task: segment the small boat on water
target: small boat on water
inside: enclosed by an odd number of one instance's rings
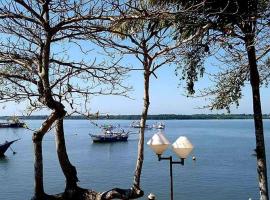
[[[140,121],[133,121],[130,126],[133,128],[141,128]],[[147,129],[151,129],[151,127],[148,127],[150,126],[146,124],[145,127]]]
[[[13,117],[9,119],[8,118],[7,122],[0,122],[0,128],[21,128],[25,127],[26,124],[25,123],[20,121],[19,118],[15,117]]]
[[[155,124],[153,124],[153,128],[160,129],[165,129],[165,124],[163,122],[159,122]]]
[[[117,127],[121,127],[119,126],[121,125],[115,126],[111,124],[104,124],[99,126],[101,127],[100,128],[106,129],[109,130]]]
[[[4,156],[4,155],[7,150],[11,145],[12,144],[20,139],[17,139],[15,140],[7,142],[9,141],[4,142],[6,143],[0,144],[0,157]]]
[[[0,123],[0,128],[23,128],[25,125],[25,123],[19,122],[21,123],[16,123],[2,122],[4,123]]]
[[[122,129],[118,131],[111,129],[105,129],[102,134],[97,135],[91,134],[89,134],[91,137],[94,143],[101,143],[118,142],[122,142],[127,141],[129,135],[128,131],[127,133]]]
[[[130,126],[130,127],[135,128],[140,128],[141,126],[140,127],[140,122],[138,121],[133,121]]]

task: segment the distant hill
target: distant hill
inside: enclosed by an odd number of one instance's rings
[[[218,119],[252,119],[254,115],[250,114],[199,114],[187,115],[167,114],[161,114],[157,115],[148,115],[148,119],[151,120],[196,120],[201,119],[199,120]],[[113,120],[111,119],[128,120],[139,120],[141,116],[139,115],[101,115],[97,118],[96,116],[91,117],[91,119],[102,119],[107,120],[105,119]],[[44,119],[48,116],[42,115],[37,115],[33,116],[16,116],[23,120],[37,120]],[[84,116],[77,115],[75,116],[70,116],[66,117],[66,119],[70,119],[77,120],[86,119],[86,117]],[[1,121],[2,120],[6,120],[11,116],[0,116]],[[263,118],[266,119],[270,119],[270,115],[263,114]]]

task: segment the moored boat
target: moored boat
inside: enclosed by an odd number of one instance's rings
[[[20,121],[19,118],[15,117],[13,117],[8,120],[6,121],[8,122],[0,122],[0,128],[21,128],[25,127],[26,124],[25,123]]]
[[[17,140],[9,141],[11,142],[6,141],[5,143],[1,144],[0,145],[0,157],[3,156],[4,156],[4,155],[7,150],[11,145],[12,144],[18,140],[19,140],[18,138]]]
[[[119,131],[115,131],[111,129],[109,130],[103,130],[105,131],[101,134],[97,135],[93,134],[89,134],[91,137],[94,143],[100,143],[117,142],[122,142],[127,141],[129,134],[130,133],[127,133],[123,130]]]
[[[20,123],[8,122],[2,122],[4,123],[0,123],[0,128],[23,128],[25,125],[25,123],[19,122]]]
[[[98,143],[115,142],[122,142],[127,141],[128,137],[128,134],[115,134],[99,135],[94,135],[90,134],[93,141],[93,142]]]
[[[133,121],[130,126],[133,128],[141,128],[140,121]],[[150,126],[146,124],[145,127],[147,129],[151,129],[151,127],[148,127]]]
[[[155,124],[154,123],[153,128],[160,129],[165,129],[165,124],[163,122],[159,122]]]

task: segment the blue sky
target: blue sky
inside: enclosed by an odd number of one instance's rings
[[[151,79],[150,94],[150,106],[149,113],[152,114],[197,114],[201,113],[206,114],[224,113],[226,111],[210,111],[207,109],[197,109],[207,104],[207,100],[204,98],[187,98],[184,94],[183,84],[179,86],[179,79],[174,74],[174,67],[168,68],[164,67],[157,72],[158,79],[154,78]],[[134,87],[134,91],[129,93],[132,99],[116,96],[105,96],[95,97],[92,99],[90,107],[92,112],[96,112],[112,114],[141,114],[143,103],[143,77],[142,72],[133,72],[130,78],[125,81]],[[232,113],[252,113],[251,88],[247,86],[244,90],[244,98],[240,101],[240,105],[238,109],[234,106],[232,106]],[[17,105],[13,103],[9,103],[5,109],[1,109],[1,115],[20,115],[24,113],[25,104]],[[261,93],[263,112],[266,113],[270,113],[270,107],[269,103],[270,95],[269,89],[262,89]],[[209,84],[209,81],[205,80],[200,80],[197,84],[201,86],[205,86]]]
[[[186,97],[185,93],[185,82],[180,80],[175,74],[175,66],[162,66],[156,73],[159,78],[152,77],[150,84],[150,103],[149,114],[206,114],[227,113],[226,109],[218,111],[217,110],[211,111],[208,109],[199,109],[208,104],[208,98],[196,98]],[[92,99],[91,106],[93,112],[98,112],[112,114],[139,114],[142,112],[143,104],[143,71],[134,71],[126,81],[127,84],[133,87],[134,91],[130,92],[129,95],[132,99],[126,99],[128,98],[114,96],[96,97]],[[240,101],[240,105],[238,108],[234,105],[231,106],[231,113],[244,113],[248,114],[253,113],[252,106],[252,92],[249,83],[247,83],[245,88],[243,88],[243,97]],[[268,103],[270,98],[270,93],[268,88],[261,88],[261,97],[263,113],[270,114],[270,104]],[[216,67],[212,65],[218,63],[212,56],[206,60],[205,65],[207,73],[216,71]],[[196,90],[208,87],[212,84],[206,76],[198,81],[196,85]],[[138,64],[136,60],[130,57],[123,62],[135,66]]]
[[[184,83],[179,86],[179,78],[174,75],[174,67],[165,67],[160,69],[159,68],[157,75],[159,79],[153,78],[151,79],[150,92],[150,105],[149,114],[194,114],[223,113],[227,111],[210,111],[207,109],[197,109],[207,104],[207,100],[204,98],[186,98],[184,88],[183,90]],[[141,114],[143,103],[143,76],[142,72],[138,71],[132,73],[130,77],[126,81],[126,83],[133,86],[133,91],[128,94],[132,99],[116,96],[101,96],[92,98],[90,106],[92,112],[96,112],[112,114]],[[240,105],[238,109],[234,106],[232,108],[231,113],[252,113],[251,88],[246,86],[243,91],[244,96],[240,102]],[[24,113],[25,104],[23,102],[19,105],[14,103],[7,104],[5,109],[1,109],[1,115],[20,115]],[[261,97],[262,101],[263,113],[270,114],[270,103],[269,105],[270,94],[269,89],[263,88],[261,91]],[[200,86],[206,86],[210,84],[209,81],[201,79],[197,84]]]
[[[158,78],[151,77],[150,90],[150,105],[149,114],[206,114],[227,113],[223,110],[219,111],[211,111],[207,109],[198,109],[200,107],[206,106],[208,102],[207,98],[186,98],[184,89],[185,83],[179,81],[179,77],[175,76],[174,72],[175,68],[174,66],[164,66],[156,72]],[[129,98],[117,96],[96,96],[92,98],[89,106],[90,111],[94,113],[98,111],[103,114],[140,114],[143,106],[143,71],[133,71],[130,75],[130,77],[125,80],[125,84],[133,87],[133,91],[129,93]],[[241,100],[238,109],[234,104],[231,108],[231,113],[244,113],[248,114],[252,113],[252,96],[249,84],[243,90],[244,97]],[[1,106],[0,109],[1,115],[21,115],[25,113],[26,103],[19,103],[21,104],[9,103]],[[263,113],[268,114],[270,113],[270,106],[269,102],[270,98],[270,93],[268,88],[261,88],[261,97]],[[202,78],[197,83],[197,87],[202,88],[207,87],[212,83],[206,78]],[[136,61],[130,57],[123,60],[123,65],[137,65]],[[73,47],[70,54],[77,58],[80,57],[75,47]],[[206,64],[206,69],[211,68],[209,60]],[[92,52],[91,56],[95,55],[98,56],[100,55]],[[38,114],[43,114],[46,112],[39,112]],[[214,62],[216,61],[210,60]]]
[[[186,91],[183,89],[184,83],[179,86],[179,78],[174,75],[174,68],[168,68],[164,67],[158,71],[158,79],[152,78],[150,88],[150,106],[149,113],[152,114],[197,114],[201,113],[206,114],[210,113],[214,114],[227,112],[225,111],[211,111],[207,109],[198,109],[207,104],[208,100],[205,98],[188,98],[184,95]],[[117,114],[141,114],[143,103],[143,76],[141,72],[136,72],[128,81],[130,85],[133,85],[134,91],[130,93],[130,97],[134,99],[134,100],[127,99],[123,97],[95,97],[92,101],[92,107],[94,112],[101,108],[99,112]],[[252,113],[251,88],[246,86],[243,91],[244,95],[243,99],[240,101],[240,105],[237,109],[236,106],[232,106],[231,113]],[[261,93],[263,110],[264,113],[270,113],[270,104],[269,106],[270,92],[266,89],[262,89]],[[207,86],[211,82],[201,79],[197,84],[201,87]]]

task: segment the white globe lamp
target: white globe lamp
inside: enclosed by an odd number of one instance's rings
[[[172,145],[172,147],[173,151],[177,154],[179,158],[184,159],[186,159],[188,156],[192,151],[194,147],[190,141],[189,141],[187,137],[183,136],[180,136]]]
[[[165,150],[167,149],[170,144],[170,143],[167,138],[166,138],[162,132],[157,132],[159,133],[154,134],[152,138],[147,142],[147,146],[148,144],[150,148],[158,155],[162,155]]]

